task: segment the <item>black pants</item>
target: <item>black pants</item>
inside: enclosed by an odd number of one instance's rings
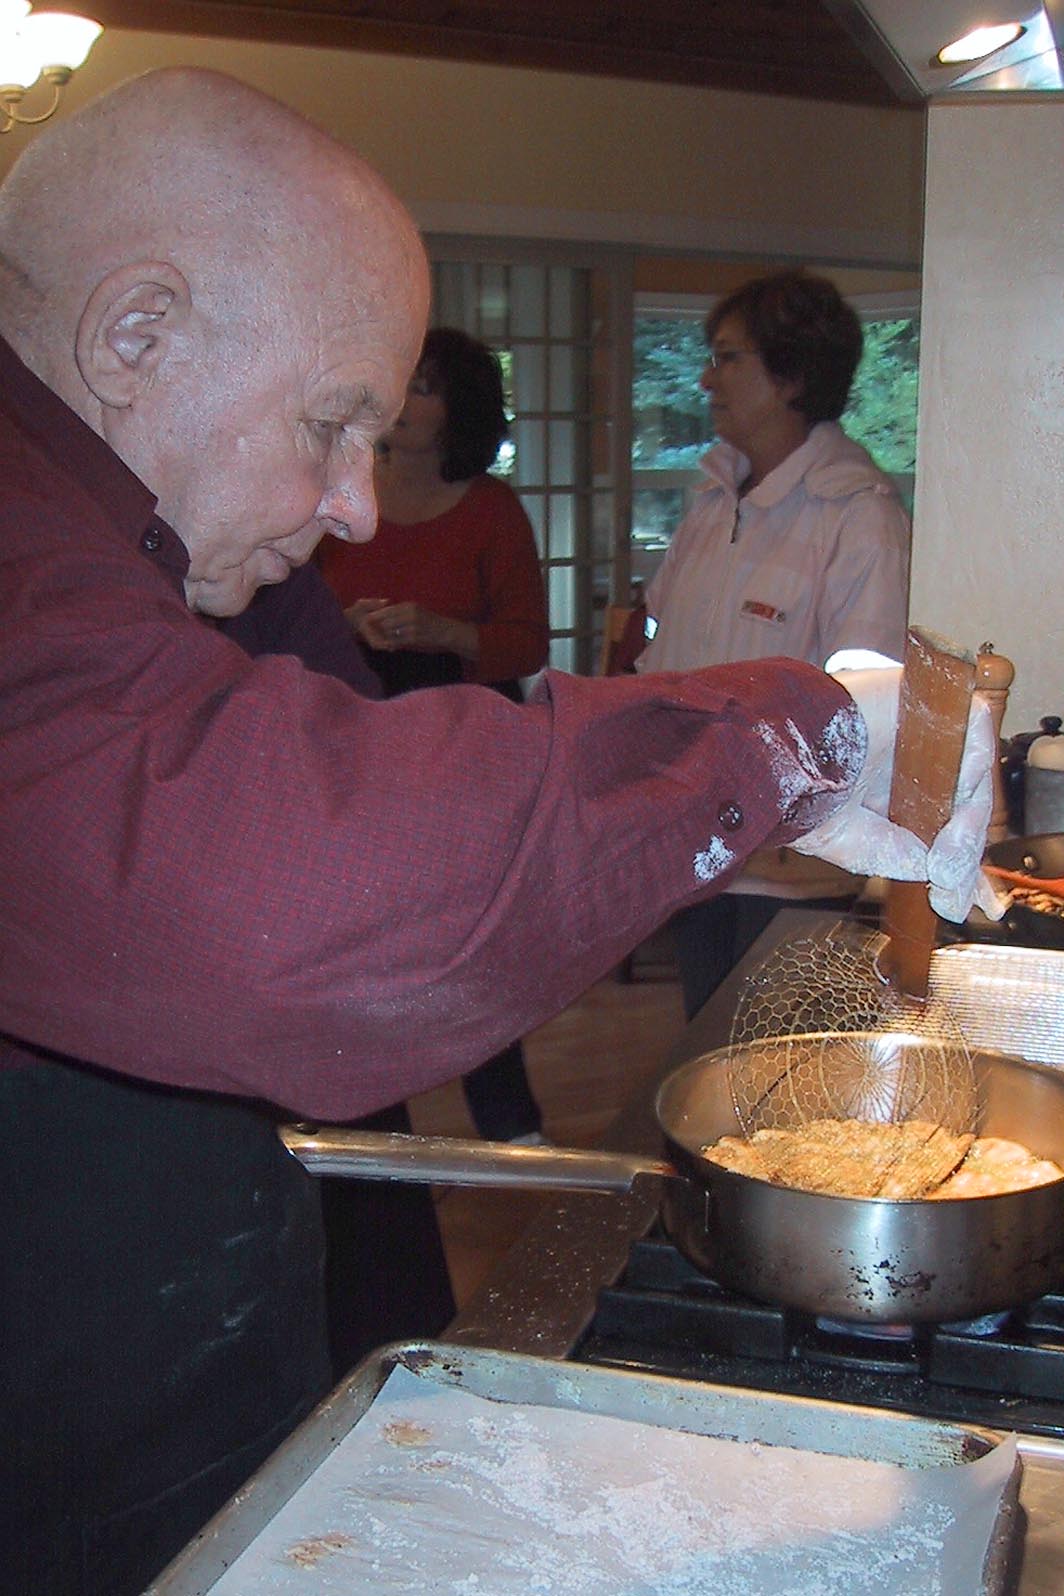
[[[422,1185],[325,1177],[320,1182],[326,1241],[326,1278],[329,1342],[334,1384],[339,1381],[367,1352],[391,1341],[438,1336],[456,1311],[431,1189]],[[408,1111],[401,1104],[359,1121],[359,1126],[376,1130],[410,1132]]]
[[[0,1073],[0,1218],[3,1246],[2,1366],[4,1371],[4,1438],[0,1451],[0,1589],[9,1596],[136,1596],[331,1386],[324,1332],[320,1195],[314,1180],[279,1146],[270,1114],[246,1103],[160,1089],[55,1061]]]
[[[686,1019],[691,1020],[782,908],[797,907],[844,913],[853,907],[853,897],[788,900],[761,895],[724,893],[714,898],[688,907],[675,915],[672,923]]]
[[[540,1131],[542,1126],[541,1114],[529,1084],[522,1043],[518,1041],[464,1076],[462,1082],[465,1098],[479,1135],[486,1139],[506,1140]]]

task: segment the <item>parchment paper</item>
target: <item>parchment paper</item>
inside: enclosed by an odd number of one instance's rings
[[[437,1596],[876,1596],[975,1596],[1000,1497],[1015,1460],[1014,1438],[972,1463],[940,1468],[911,1468],[689,1434],[618,1418],[486,1399],[423,1379],[399,1366],[354,1428],[213,1587],[212,1596],[432,1593]]]

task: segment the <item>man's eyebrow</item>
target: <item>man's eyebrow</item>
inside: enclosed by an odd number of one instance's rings
[[[351,418],[368,415],[371,419],[382,420],[385,412],[380,398],[372,389],[365,385],[339,387],[330,395],[327,408],[339,418]]]

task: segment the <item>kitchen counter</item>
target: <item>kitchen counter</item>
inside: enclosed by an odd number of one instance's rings
[[[632,1242],[650,1231],[658,1213],[658,1181],[646,1178],[628,1195],[566,1193],[545,1203],[537,1218],[444,1333],[447,1341],[550,1357],[567,1358],[592,1318],[598,1292],[621,1275]],[[1064,1445],[1020,1436],[1025,1466],[1020,1502],[1027,1520],[1022,1559],[1008,1587],[1015,1596],[1059,1596],[1064,1589]],[[790,908],[781,912],[664,1058],[654,1084],[693,1057],[727,1044],[738,990],[745,976],[784,939],[809,935],[831,924],[832,917]],[[646,1088],[621,1111],[603,1140],[610,1149],[660,1154],[661,1138],[654,1111],[654,1090]]]

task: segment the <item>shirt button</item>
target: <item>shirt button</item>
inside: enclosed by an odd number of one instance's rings
[[[162,546],[162,533],[154,527],[149,527],[143,534],[140,541],[140,545],[143,551],[149,554],[156,554]]]
[[[740,828],[744,822],[744,817],[742,809],[738,803],[734,803],[722,804],[718,812],[718,818],[721,825],[726,831],[734,831]]]
[[[827,769],[831,767],[835,762],[833,754],[826,744],[822,742],[816,747],[816,757],[817,761],[822,768]]]

